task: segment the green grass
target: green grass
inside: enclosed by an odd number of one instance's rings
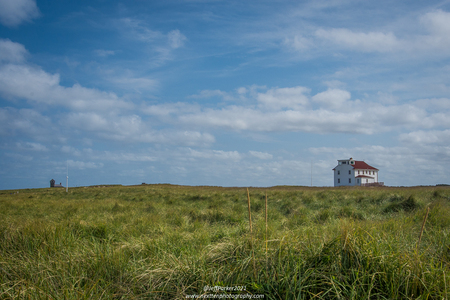
[[[0,191],[0,299],[185,299],[187,295],[212,294],[203,290],[205,286],[244,287],[249,294],[263,294],[266,299],[448,299],[450,259],[450,187],[378,188],[318,188],[294,187],[250,188],[253,229],[253,238],[249,232],[246,188],[196,187],[164,185],[144,185],[128,187],[119,186],[72,188],[67,194],[63,188]],[[266,253],[265,192],[268,196],[268,232]],[[430,208],[422,238],[418,245],[421,227],[428,207]]]

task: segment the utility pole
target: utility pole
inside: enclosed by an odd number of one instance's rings
[[[66,194],[68,191],[68,177],[69,179],[68,174],[68,161],[66,161],[67,165],[67,169],[66,182]]]

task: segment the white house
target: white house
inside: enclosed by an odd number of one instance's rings
[[[338,165],[333,169],[334,173],[334,186],[350,186],[373,185],[382,185],[384,184],[378,181],[378,169],[373,167],[369,165],[363,161],[358,161],[351,159],[338,160]]]

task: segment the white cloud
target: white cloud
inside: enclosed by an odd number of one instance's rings
[[[293,131],[319,133],[334,133],[338,132],[368,134],[389,131],[401,128],[431,128],[437,126],[443,126],[450,123],[445,117],[445,112],[432,113],[425,108],[413,103],[396,105],[380,104],[367,101],[351,100],[350,92],[340,89],[330,89],[310,97],[304,94],[308,89],[301,87],[294,88],[271,89],[266,93],[258,93],[253,100],[258,106],[250,104],[246,105],[232,105],[217,109],[207,109],[188,112],[181,111],[173,112],[173,122],[179,121],[183,124],[202,128],[206,127],[225,128],[238,131]],[[313,108],[312,103],[320,104],[318,109]],[[285,107],[289,109],[280,110]]]
[[[272,159],[273,157],[273,155],[265,152],[253,151],[249,151],[249,154],[257,158],[264,160]]]
[[[118,96],[113,93],[104,92],[96,89],[85,88],[78,84],[75,84],[71,87],[65,87],[60,85],[60,78],[59,74],[50,74],[38,68],[22,65],[7,64],[0,67],[0,94],[11,99],[25,99],[35,103],[68,107],[77,110],[91,110],[103,111],[115,109],[130,109],[133,105],[122,100]]]
[[[14,136],[20,134],[24,134],[29,137],[33,137],[35,139],[49,139],[54,138],[57,133],[56,129],[52,127],[52,123],[50,118],[41,114],[35,110],[27,109],[4,108],[0,108],[0,135],[7,136]]]
[[[89,155],[91,159],[104,160],[113,161],[118,163],[125,162],[153,162],[158,160],[158,158],[157,157],[146,154],[138,153],[126,153],[122,152],[116,153],[109,151],[104,151],[100,153],[92,153]]]
[[[105,115],[91,112],[89,113],[71,113],[61,120],[61,124],[73,129],[80,129],[86,131],[90,131],[105,139],[121,141],[132,143],[150,143],[169,144],[191,146],[208,145],[215,142],[214,136],[208,133],[204,133],[196,131],[182,130],[154,130],[137,115],[128,115],[122,116],[113,114]]]
[[[298,51],[302,51],[307,50],[313,47],[314,45],[313,41],[300,35],[296,35],[292,38],[285,38],[284,43],[286,45],[291,48]]]
[[[450,110],[450,99],[448,98],[433,98],[429,99],[420,99],[415,101],[413,105],[429,110],[439,112],[443,110]]]
[[[393,33],[371,32],[366,33],[362,32],[356,32],[343,28],[334,28],[330,29],[319,29],[314,33],[318,38],[331,41],[337,44],[348,48],[365,52],[391,52],[400,48],[401,44],[400,42]]]
[[[136,136],[131,136],[131,140],[134,141],[151,143],[166,144],[178,145],[189,146],[207,146],[215,142],[214,136],[208,133],[204,133],[196,131],[180,130],[162,130],[158,131],[154,130],[148,130],[148,131]]]
[[[409,144],[422,145],[450,145],[450,130],[446,130],[438,131],[439,130],[425,131],[421,130],[408,133],[401,134],[399,138],[401,141]]]
[[[345,105],[347,101],[351,99],[351,95],[348,91],[337,89],[328,89],[328,90],[317,94],[311,98],[313,101],[323,105],[328,108],[334,109],[335,108],[340,108]]]
[[[0,0],[0,23],[6,26],[10,27],[14,27],[19,25],[24,22],[31,21],[31,20],[40,16],[40,13],[35,0]]]
[[[235,97],[234,97],[230,94],[226,92],[218,90],[203,90],[198,94],[189,96],[189,98],[197,99],[201,99],[218,97],[223,98],[223,99],[228,101],[235,100]],[[241,93],[243,92],[241,89]]]
[[[69,167],[71,168],[80,169],[96,169],[101,168],[104,166],[103,163],[99,163],[89,162],[78,161],[68,160],[67,162]]]
[[[449,35],[450,33],[450,13],[440,10],[434,10],[436,11],[429,12],[424,15],[420,18],[421,22],[436,36],[440,36],[445,39],[450,39]]]
[[[409,21],[409,27],[416,28],[417,33],[405,35],[397,27],[399,38],[394,32],[383,32],[379,30],[365,31],[358,31],[353,29],[343,28],[320,28],[315,31],[314,35],[316,39],[314,40],[316,47],[322,41],[333,44],[339,47],[355,51],[368,52],[391,53],[399,52],[414,56],[421,55],[428,57],[439,55],[449,56],[448,47],[450,47],[450,13],[439,9],[428,12],[422,15],[417,19]],[[418,33],[425,30],[425,34]],[[298,50],[304,50],[300,46]]]
[[[182,47],[187,39],[178,29],[177,30],[173,30],[168,33],[167,36],[169,43],[170,47],[174,49],[176,49]]]
[[[237,161],[241,160],[242,156],[241,155],[238,151],[233,151],[211,150],[204,150],[200,151],[192,149],[189,149],[189,155],[194,158],[203,159],[215,159],[224,160]]]
[[[298,109],[309,103],[308,97],[304,94],[308,94],[310,90],[304,87],[298,86],[299,87],[287,88],[277,88],[271,89],[264,93],[259,93],[257,97],[258,102],[264,107],[277,110],[285,108],[291,108]]]
[[[84,130],[89,131],[107,131],[111,130],[111,123],[103,116],[96,113],[91,112],[89,113],[71,113],[65,117],[61,122],[69,128],[75,128]]]
[[[166,103],[148,106],[142,108],[141,111],[146,114],[161,117],[167,117],[171,115],[178,115],[182,112],[189,113],[199,112],[200,108],[198,105],[179,102],[176,103]]]
[[[26,56],[28,55],[28,52],[22,44],[17,43],[13,42],[8,39],[0,39],[0,63],[3,62],[20,63],[24,61]]]

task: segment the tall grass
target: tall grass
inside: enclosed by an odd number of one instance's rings
[[[0,299],[185,299],[186,295],[211,293],[204,290],[204,286],[246,286],[245,293],[264,294],[266,299],[448,299],[450,256],[450,189],[442,187],[392,188],[318,188],[295,187],[251,188],[248,195],[244,188],[195,187],[160,185],[75,188],[66,193],[61,189],[41,189],[13,191],[0,191]]]

